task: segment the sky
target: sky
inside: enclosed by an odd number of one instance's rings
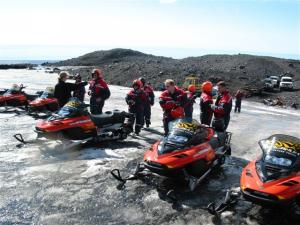
[[[244,53],[300,59],[300,0],[162,0],[34,0],[0,0],[0,59],[49,59],[59,60],[75,57],[92,51],[116,48],[128,48],[148,53],[176,58],[209,54],[233,54]]]

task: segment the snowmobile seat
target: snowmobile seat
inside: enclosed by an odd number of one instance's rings
[[[96,115],[91,114],[91,120],[99,127],[105,125],[119,123],[123,123],[125,119],[125,113],[124,111],[114,110],[112,111],[106,111],[106,112],[102,114]]]
[[[0,95],[3,95],[7,90],[8,89],[0,89]]]
[[[25,94],[28,100],[32,101],[40,96],[37,94]]]

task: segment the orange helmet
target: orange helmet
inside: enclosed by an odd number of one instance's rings
[[[139,80],[137,79],[133,81],[132,86],[132,87],[137,86],[139,87],[137,88],[141,88],[142,86],[142,82]]]
[[[179,106],[180,107],[177,107],[171,110],[171,114],[172,118],[176,119],[183,118],[185,115],[184,108]]]
[[[196,91],[196,86],[194,85],[189,85],[188,87],[188,91],[192,93],[195,93]]]
[[[97,78],[103,78],[103,74],[102,70],[98,69],[94,69],[92,72],[92,74],[97,76]]]
[[[213,84],[209,81],[205,81],[204,83],[203,81],[202,87],[202,91],[205,92],[211,92],[212,90]]]

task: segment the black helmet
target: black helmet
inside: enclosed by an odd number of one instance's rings
[[[81,74],[76,74],[75,79],[76,80],[81,80],[83,78],[79,75]]]
[[[142,82],[143,86],[145,85],[146,81],[144,77],[140,77],[139,80]]]

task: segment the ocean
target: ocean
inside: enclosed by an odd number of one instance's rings
[[[29,64],[40,65],[47,62],[52,63],[59,61],[57,60],[0,60],[0,65],[7,64],[9,65],[14,64]]]

